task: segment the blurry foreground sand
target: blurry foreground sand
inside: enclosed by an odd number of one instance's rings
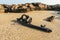
[[[54,15],[53,13],[55,12],[51,11],[38,11],[34,12],[30,12],[26,14],[33,18],[32,20],[32,24],[39,26],[42,24],[44,25],[45,24],[47,28],[53,29],[52,30],[52,32],[51,33],[47,33],[39,30],[29,28],[24,26],[17,23],[12,22],[12,20],[17,20],[15,19],[19,17],[24,13],[20,14],[11,14],[13,13],[7,14],[0,14],[0,40],[60,40],[60,20],[58,19],[54,19],[54,21],[52,22],[48,22],[44,20],[46,18],[52,15]],[[57,15],[55,15],[55,16],[56,16]]]

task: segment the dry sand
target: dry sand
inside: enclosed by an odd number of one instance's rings
[[[39,26],[42,24],[44,25],[45,24],[47,28],[49,28],[53,31],[51,33],[47,33],[42,31],[30,28],[27,27],[17,23],[13,22],[12,21],[12,20],[16,20],[16,18],[18,18],[24,13],[20,14],[17,14],[13,13],[15,14],[12,13],[8,14],[10,13],[6,14],[2,13],[4,14],[0,14],[0,40],[60,40],[60,20],[56,18],[55,18],[53,22],[48,22],[44,20],[46,18],[52,15],[55,15],[57,18],[57,15],[53,14],[56,12],[52,11],[35,11],[37,12],[34,11],[32,12],[30,12],[26,14],[33,18],[32,20],[32,24]]]

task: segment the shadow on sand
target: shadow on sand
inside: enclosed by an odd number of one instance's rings
[[[44,27],[40,27],[35,25],[25,23],[20,21],[13,20],[11,21],[22,25],[26,27],[38,30],[50,33],[51,32],[53,31],[49,29]]]

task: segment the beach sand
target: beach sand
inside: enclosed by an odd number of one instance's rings
[[[15,22],[12,22],[12,20],[17,20],[15,19],[21,17],[22,14],[24,14],[24,13],[1,13],[0,16],[0,40],[60,40],[60,20],[56,18],[56,17],[59,17],[53,13],[56,13],[53,11],[32,11],[34,12],[29,12],[25,14],[29,15],[31,18],[32,16],[32,24],[39,26],[42,24],[47,26],[46,27],[52,30],[52,32],[51,33],[47,33],[42,31],[30,28],[27,27],[22,25]],[[57,16],[55,17],[54,21],[50,22],[45,21],[44,19],[45,19],[50,16],[53,16],[51,15]]]

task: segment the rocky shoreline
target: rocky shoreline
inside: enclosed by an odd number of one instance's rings
[[[39,10],[37,11],[43,10],[47,10],[56,11],[60,11],[60,5],[59,4],[55,5],[48,5],[38,2],[34,3],[30,3],[20,4],[15,5],[17,4],[8,5],[6,4],[0,4],[0,13],[24,13],[32,11],[34,11]]]

